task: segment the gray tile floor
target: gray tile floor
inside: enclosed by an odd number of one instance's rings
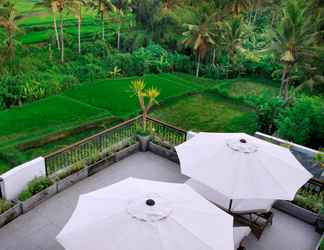
[[[177,182],[181,183],[186,181],[186,177],[180,174],[178,165],[151,153],[137,153],[82,181],[78,183],[66,190],[54,196],[26,214],[22,215],[12,222],[0,229],[0,250],[62,250],[63,248],[56,242],[55,238],[74,210],[79,195],[112,184],[130,176],[160,181]],[[319,240],[320,235],[315,233],[312,227],[296,219],[278,211],[275,211],[274,224],[266,230],[260,241],[257,241],[252,234],[246,241],[247,250],[313,250],[317,241]]]

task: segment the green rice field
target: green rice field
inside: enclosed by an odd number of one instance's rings
[[[11,152],[15,150],[15,155],[20,155],[22,159],[27,160],[53,151],[61,148],[115,124],[119,121],[124,120],[136,115],[140,112],[136,98],[131,92],[129,87],[131,82],[136,79],[143,79],[148,87],[153,86],[159,89],[161,93],[158,99],[159,104],[155,108],[151,115],[167,122],[189,130],[200,131],[207,131],[244,132],[251,133],[255,131],[256,118],[254,110],[235,97],[234,93],[238,92],[252,95],[267,91],[275,94],[277,90],[276,84],[250,79],[244,79],[217,81],[209,79],[199,78],[183,74],[164,74],[157,75],[146,75],[142,77],[131,77],[112,80],[104,79],[78,85],[57,96],[52,96],[23,106],[0,112],[0,162],[0,174],[16,164],[9,161]],[[105,121],[105,125],[79,132],[57,140],[48,142],[35,148],[20,150],[21,145],[77,129],[87,124],[101,123]],[[226,95],[221,94],[225,91]]]

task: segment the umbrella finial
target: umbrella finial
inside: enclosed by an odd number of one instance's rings
[[[146,205],[150,206],[154,206],[155,205],[155,201],[153,199],[150,199],[146,200]]]
[[[240,139],[240,142],[243,143],[247,143],[246,139]]]

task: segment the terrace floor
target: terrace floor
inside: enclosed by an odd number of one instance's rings
[[[0,229],[0,250],[64,250],[57,242],[55,238],[73,212],[80,194],[86,193],[112,184],[130,176],[160,181],[176,182],[181,183],[187,180],[187,177],[181,175],[178,165],[151,153],[137,153],[76,184],[46,201],[26,214],[19,217],[4,227]],[[311,250],[315,248],[316,243],[321,236],[315,232],[313,227],[298,220],[290,216],[275,210],[274,224],[266,230],[259,241],[251,234],[246,241],[247,250]]]

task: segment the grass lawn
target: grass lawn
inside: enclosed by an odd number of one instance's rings
[[[253,133],[256,129],[256,116],[254,112],[250,107],[240,104],[229,99],[215,94],[199,94],[197,95],[188,96],[174,101],[164,106],[158,107],[152,114],[154,117],[188,130],[196,131],[215,132],[240,132]]]

